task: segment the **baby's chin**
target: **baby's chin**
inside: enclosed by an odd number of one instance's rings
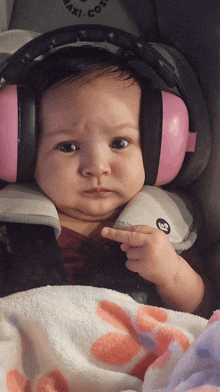
[[[66,215],[74,220],[84,221],[87,222],[98,222],[117,219],[117,218],[123,209],[125,205],[118,207],[113,210],[103,213],[104,214],[90,212],[77,209],[65,208],[58,209],[58,212],[63,214]]]

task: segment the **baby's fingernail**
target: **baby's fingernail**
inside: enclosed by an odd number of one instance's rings
[[[127,249],[127,248],[126,244],[122,243],[120,246],[121,250],[125,252]]]
[[[103,237],[104,236],[109,234],[109,229],[105,227],[104,229],[103,227],[101,234],[102,232]]]

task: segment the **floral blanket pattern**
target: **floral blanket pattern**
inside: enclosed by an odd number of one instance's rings
[[[220,391],[220,310],[215,311],[209,321],[197,316],[165,309],[139,304],[128,296],[112,290],[80,286],[49,286],[11,295],[0,300],[0,392],[74,392],[78,391],[111,392],[173,392],[215,392]]]

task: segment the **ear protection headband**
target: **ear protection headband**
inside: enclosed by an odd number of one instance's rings
[[[98,25],[75,25],[58,29],[41,35],[27,43],[12,55],[2,64],[0,76],[5,85],[0,92],[0,143],[1,147],[0,162],[0,179],[7,182],[16,182],[21,183],[33,181],[36,155],[36,104],[34,95],[29,86],[17,84],[19,77],[39,56],[47,55],[55,48],[74,43],[108,43],[116,46],[121,56],[125,56],[131,65],[136,68],[142,77],[151,82],[155,89],[150,90],[142,88],[142,94],[140,116],[140,124],[143,158],[145,170],[145,184],[152,185],[163,185],[174,180],[176,185],[186,185],[193,181],[200,175],[207,165],[211,149],[211,129],[206,106],[198,81],[191,67],[182,55],[174,49],[163,44],[146,43],[133,35],[115,28]]]

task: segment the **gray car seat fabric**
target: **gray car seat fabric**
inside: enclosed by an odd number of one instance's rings
[[[9,29],[29,30],[41,33],[65,26],[69,25],[82,23],[103,24],[109,26],[120,28],[136,35],[145,35],[147,40],[156,42],[160,38],[158,37],[156,9],[154,0],[138,0],[137,2],[132,0],[35,0],[0,0],[0,32]]]
[[[0,31],[4,31],[8,29],[9,28],[9,24],[11,20],[12,12],[13,10],[14,0],[0,0]]]
[[[78,0],[14,0],[14,6],[9,25],[9,29],[17,29],[32,30],[41,33],[68,25],[83,23],[101,24],[108,25],[112,27],[119,27],[139,36],[139,27],[130,16],[119,0],[88,0],[84,1]],[[141,9],[144,10],[144,14],[148,15],[148,9],[150,9],[143,0],[139,2],[146,5]]]
[[[8,57],[21,47],[21,45],[25,45],[25,44],[39,35],[39,33],[23,30],[9,30],[1,33],[0,34],[0,69],[1,71],[1,66]]]
[[[60,235],[61,229],[57,211],[54,205],[51,201],[40,189],[37,185],[33,184],[17,185],[19,184],[9,184],[0,191],[0,222],[9,222],[29,224],[35,224],[49,226],[53,227],[56,239]]]

